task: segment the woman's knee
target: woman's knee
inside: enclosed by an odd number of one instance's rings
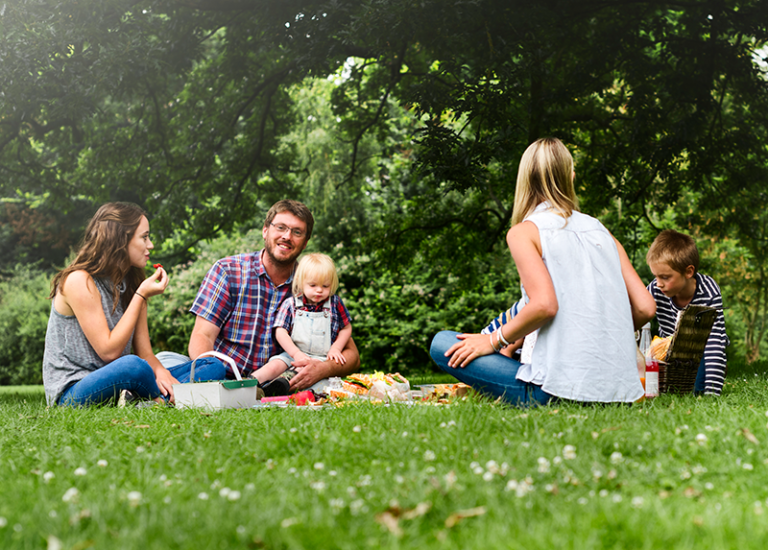
[[[434,362],[444,370],[447,368],[448,358],[444,355],[448,350],[452,346],[458,342],[456,336],[461,333],[453,331],[442,331],[435,335],[431,343],[430,350],[430,355]]]

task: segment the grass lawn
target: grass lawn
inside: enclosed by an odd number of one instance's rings
[[[374,406],[363,404],[324,410],[285,409],[224,411],[210,415],[184,409],[45,409],[41,387],[0,389],[0,549],[60,549],[377,548],[665,548],[765,548],[768,544],[768,388],[765,374],[733,366],[721,399],[665,396],[635,406],[583,406],[567,404],[522,411],[472,398],[447,406]]]

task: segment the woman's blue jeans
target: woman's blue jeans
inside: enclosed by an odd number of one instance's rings
[[[121,390],[129,390],[140,398],[155,399],[161,395],[153,370],[146,361],[135,355],[126,355],[98,369],[67,388],[58,399],[59,405],[83,406],[115,402],[118,398]],[[196,364],[195,379],[199,381],[226,379],[226,368],[220,360],[210,357],[199,359]],[[189,382],[191,362],[168,368],[169,372],[181,383]]]
[[[460,333],[452,331],[442,331],[434,337],[431,345],[430,354],[435,363],[444,371],[478,391],[496,398],[501,398],[514,406],[529,406],[549,403],[554,397],[542,390],[540,386],[515,379],[521,364],[520,362],[497,353],[477,358],[464,368],[448,366],[449,357],[445,357],[445,352],[453,345],[460,341],[455,337]]]

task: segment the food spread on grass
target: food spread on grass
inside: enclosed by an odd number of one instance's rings
[[[372,374],[355,373],[343,378],[330,378],[328,387],[322,392],[314,392],[307,390],[288,396],[261,398],[261,405],[284,406],[291,404],[298,406],[320,407],[327,404],[339,406],[358,401],[365,401],[376,404],[393,403],[406,403],[410,404],[423,402],[447,404],[452,400],[465,396],[470,388],[464,383],[422,385],[413,390],[408,380],[399,373],[389,373],[376,372]]]

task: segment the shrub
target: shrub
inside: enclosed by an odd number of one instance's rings
[[[47,299],[50,287],[50,275],[31,266],[16,266],[9,275],[0,281],[0,385],[42,384],[42,363],[46,329],[51,306],[51,302]]]

